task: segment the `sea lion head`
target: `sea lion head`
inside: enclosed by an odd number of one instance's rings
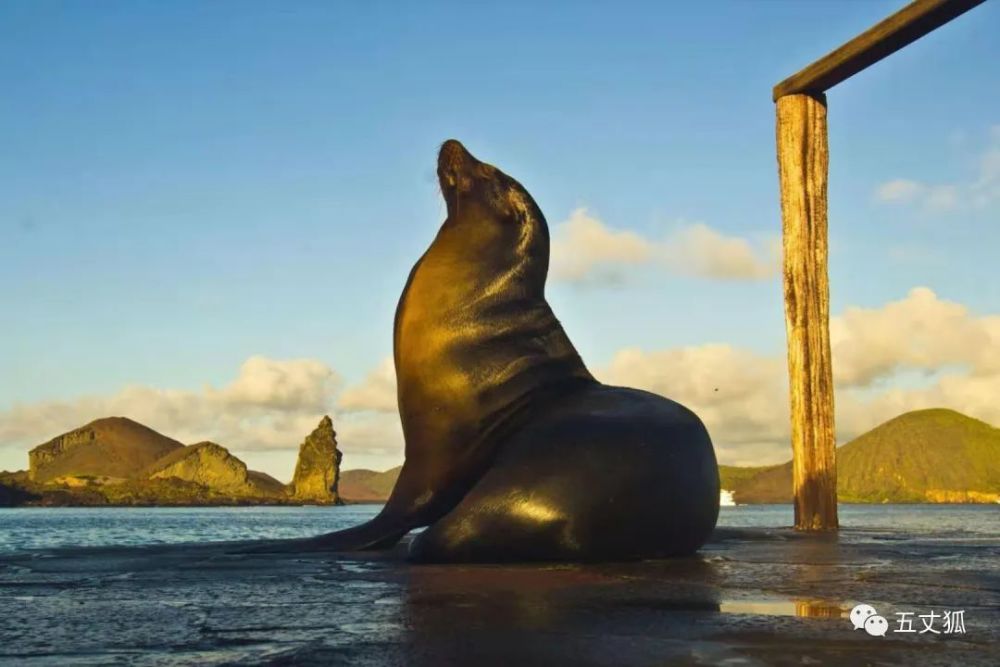
[[[520,183],[492,165],[478,160],[458,140],[450,139],[442,144],[439,154],[437,171],[442,195],[446,203],[448,216],[444,226],[462,227],[466,241],[475,246],[474,238],[483,239],[500,258],[506,249],[512,253],[511,259],[521,262],[528,261],[534,270],[541,273],[542,282],[548,268],[549,245],[548,231],[545,219],[534,199]]]

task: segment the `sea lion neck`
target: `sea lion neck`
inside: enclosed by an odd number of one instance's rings
[[[503,172],[474,158],[458,141],[448,141],[438,155],[438,172],[449,213],[433,242],[412,271],[397,310],[394,340],[400,410],[407,442],[460,440],[457,432],[480,433],[489,422],[541,387],[564,384],[567,379],[592,379],[543,296],[548,265],[549,239],[544,217],[524,187]],[[451,417],[438,425],[428,405]],[[446,426],[449,433],[436,432]]]

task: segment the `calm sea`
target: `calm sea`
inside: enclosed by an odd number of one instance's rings
[[[366,521],[378,512],[380,505],[355,505],[336,507],[115,508],[30,508],[0,509],[0,553],[56,547],[122,545],[303,537],[345,528]],[[978,540],[1000,540],[1000,505],[840,505],[840,519],[843,527],[899,531]],[[793,519],[791,505],[751,505],[721,508],[719,525],[727,527],[787,527]]]

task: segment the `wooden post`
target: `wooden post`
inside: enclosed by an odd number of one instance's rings
[[[828,152],[825,91],[832,87],[984,2],[984,0],[916,0],[775,86],[772,92],[777,114],[777,143],[783,224],[784,286],[791,405],[795,525],[798,530],[834,530],[838,529],[833,385],[829,333],[829,313],[827,205]]]
[[[777,147],[783,228],[783,273],[791,407],[795,525],[798,530],[834,530],[838,529],[833,387],[829,327],[827,192],[828,161],[827,114],[825,94],[788,94],[777,99]]]

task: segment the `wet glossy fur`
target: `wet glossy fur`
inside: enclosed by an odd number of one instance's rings
[[[391,496],[381,514],[366,525],[311,539],[300,548],[343,550],[386,547],[417,526],[431,526],[412,541],[411,558],[426,561],[582,560],[624,559],[690,553],[702,545],[714,527],[718,512],[719,486],[717,465],[709,437],[698,417],[681,405],[651,393],[602,385],[590,375],[543,296],[549,260],[549,237],[544,217],[527,191],[512,178],[471,156],[457,141],[447,141],[439,154],[438,175],[449,214],[432,244],[412,270],[396,311],[394,342],[399,407],[406,444],[406,462]]]

